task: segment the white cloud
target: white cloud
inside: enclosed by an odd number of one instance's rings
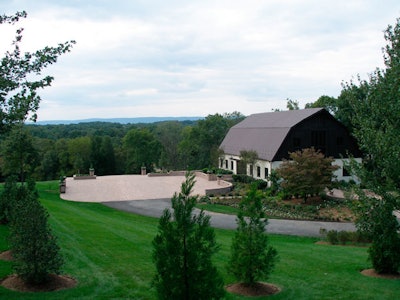
[[[301,104],[315,100],[322,95],[338,96],[341,88],[340,83],[358,74],[364,75],[382,65],[381,48],[384,44],[383,31],[388,24],[393,24],[400,11],[400,2],[393,0],[388,0],[384,6],[380,0],[363,1],[359,0],[349,1],[286,0],[174,1],[60,1],[38,0],[33,4],[26,0],[16,0],[7,5],[7,13],[27,7],[29,17],[22,23],[25,28],[24,44],[28,50],[35,49],[73,39],[78,41],[71,53],[65,55],[47,71],[55,77],[54,85],[41,93],[43,101],[39,113],[40,119],[76,119],[80,118],[148,115],[204,115],[237,110],[247,114],[285,107],[287,98],[300,100]],[[0,38],[11,41],[9,36],[0,31]]]

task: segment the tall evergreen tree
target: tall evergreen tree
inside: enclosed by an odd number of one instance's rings
[[[46,282],[49,278],[50,273],[59,274],[63,263],[63,259],[60,253],[60,249],[48,223],[48,214],[38,200],[38,194],[32,181],[27,184],[19,185],[15,182],[12,186],[13,205],[10,226],[10,242],[13,253],[14,261],[14,270],[22,279],[29,283],[38,284]]]
[[[180,193],[173,196],[172,200],[173,215],[167,208],[160,219],[158,230],[160,230],[153,241],[153,259],[155,263],[157,271],[153,281],[159,299],[194,299],[198,300],[205,299],[219,299],[224,296],[223,281],[212,261],[212,256],[218,249],[215,239],[214,229],[210,227],[210,217],[205,215],[202,210],[198,215],[193,215],[193,212],[197,197],[191,195],[192,190],[195,183],[195,175],[188,173],[185,180],[182,184]]]
[[[267,220],[264,213],[262,202],[262,194],[257,190],[256,185],[252,185],[250,190],[240,204],[239,211],[237,218],[237,222],[238,226],[231,247],[231,255],[228,268],[231,273],[240,281],[248,285],[254,285],[259,279],[267,280],[275,265],[277,258],[277,253],[276,249],[268,245],[268,238],[265,232],[265,228],[267,224]]]

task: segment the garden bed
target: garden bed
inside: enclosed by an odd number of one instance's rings
[[[340,222],[354,222],[355,218],[348,201],[341,199],[324,199],[320,197],[311,197],[305,204],[303,199],[280,200],[276,197],[269,197],[264,200],[264,206],[266,214],[268,218],[299,220],[329,221]],[[224,210],[223,206],[230,207],[226,209],[226,213],[231,214],[237,213],[242,197],[231,195],[233,196],[210,197],[201,201],[208,204],[200,206],[206,210],[214,210],[213,205],[220,212]],[[237,210],[232,210],[232,208],[236,208]]]

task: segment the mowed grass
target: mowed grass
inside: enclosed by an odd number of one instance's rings
[[[155,291],[150,287],[155,270],[151,257],[152,249],[152,241],[157,232],[158,220],[122,212],[95,203],[79,203],[60,200],[57,182],[38,182],[42,204],[48,209],[50,216],[50,223],[62,249],[66,262],[63,272],[79,280],[77,287],[67,290],[45,293],[22,293],[10,291],[0,287],[0,299],[156,299]],[[320,245],[315,244],[316,240],[312,238],[270,235],[270,242],[278,251],[280,259],[268,281],[277,285],[283,289],[279,294],[269,297],[262,297],[258,299],[400,299],[400,280],[389,280],[365,277],[359,273],[361,269],[370,268],[367,258],[367,248]],[[220,250],[214,258],[216,264],[223,276],[226,284],[233,283],[235,279],[226,273],[226,265],[229,257],[231,241],[234,231],[216,229],[217,240],[220,245]],[[0,225],[0,251],[7,249],[7,228]],[[0,261],[0,279],[12,273],[11,263]],[[235,295],[227,294],[225,299],[252,299]]]

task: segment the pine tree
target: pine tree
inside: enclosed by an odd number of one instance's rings
[[[15,183],[16,191],[14,194],[16,197],[13,202],[12,216],[10,224],[10,242],[13,253],[14,261],[14,270],[22,279],[29,283],[38,284],[46,282],[49,278],[50,273],[59,274],[63,263],[63,259],[60,254],[60,249],[52,233],[48,223],[48,213],[40,203],[38,199],[38,194],[32,181],[27,184],[19,185]]]
[[[229,271],[235,276],[237,280],[248,285],[254,285],[259,279],[267,280],[275,265],[277,258],[277,250],[268,245],[268,238],[264,231],[267,224],[267,220],[264,213],[262,205],[262,194],[257,190],[254,184],[250,190],[240,204],[240,210],[237,216],[237,220],[238,226],[231,247],[231,256],[228,267]]]
[[[223,281],[212,261],[212,256],[218,249],[215,239],[214,229],[210,227],[210,217],[205,215],[203,211],[196,215],[192,215],[197,198],[198,197],[190,195],[195,183],[195,177],[192,173],[187,173],[185,182],[182,183],[180,193],[173,196],[172,200],[173,215],[167,208],[160,219],[158,230],[160,230],[153,241],[153,259],[155,263],[157,271],[153,281],[159,299],[194,299],[198,300],[205,299],[219,299],[224,296]]]

